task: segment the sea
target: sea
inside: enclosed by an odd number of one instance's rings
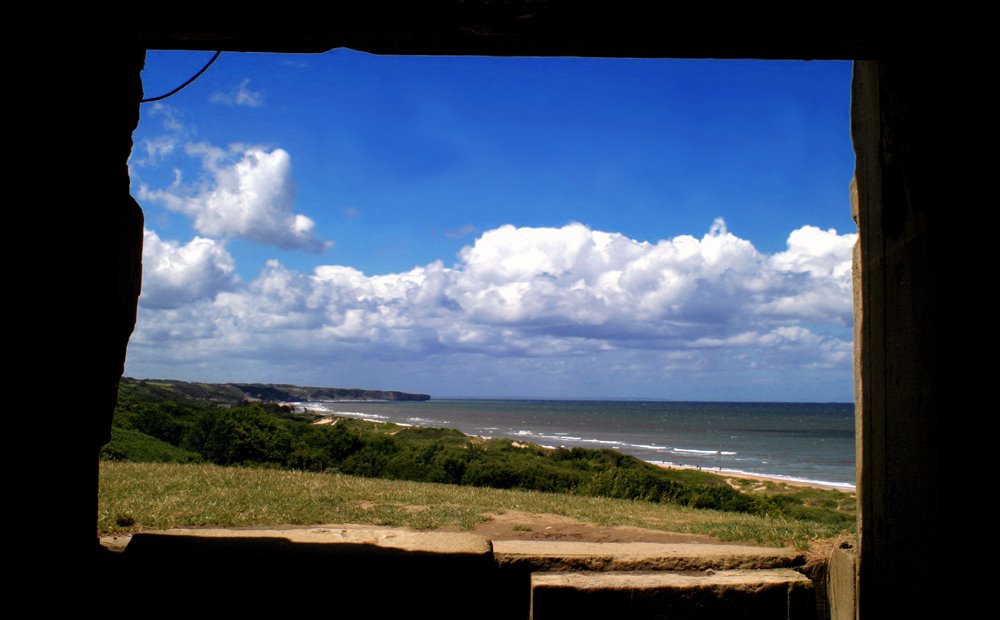
[[[469,400],[435,399],[427,401],[363,402],[321,401],[290,403],[320,413],[414,426],[455,428],[466,434],[490,438],[504,438],[551,447],[610,448],[653,463],[730,473],[760,475],[785,480],[819,484],[854,490],[855,476],[854,404],[846,403],[674,402],[648,401],[512,400]]]

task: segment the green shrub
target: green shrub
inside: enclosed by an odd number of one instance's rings
[[[197,453],[182,449],[135,430],[113,426],[111,430],[111,441],[100,450],[100,458],[107,460],[146,462],[192,463],[203,461],[202,457]]]
[[[246,464],[287,463],[292,452],[292,436],[279,421],[256,406],[228,409],[221,409],[201,417],[188,437],[188,445],[216,464]]]

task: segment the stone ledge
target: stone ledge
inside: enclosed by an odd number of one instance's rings
[[[579,590],[589,590],[606,589],[610,590],[661,589],[732,588],[750,590],[777,584],[811,587],[812,582],[802,574],[790,569],[777,569],[755,570],[742,570],[710,571],[702,573],[668,572],[619,572],[601,573],[577,572],[535,573],[532,577],[532,587],[564,587]]]
[[[149,544],[145,540],[151,537],[187,537],[196,540],[223,542],[229,540],[243,545],[248,539],[260,543],[269,541],[284,542],[293,545],[360,545],[417,553],[434,554],[492,555],[492,545],[488,539],[474,534],[445,532],[423,532],[392,528],[365,528],[333,526],[303,528],[242,530],[217,528],[207,529],[174,529],[134,534],[128,545],[128,549]]]
[[[802,565],[806,559],[802,553],[791,549],[740,545],[640,543],[597,543],[562,541],[493,541],[493,552],[501,568],[523,568],[534,571],[686,571],[787,568]]]
[[[123,576],[117,583],[127,594],[126,604],[139,609],[190,615],[194,609],[201,615],[220,613],[228,616],[327,612],[335,616],[352,617],[352,610],[361,609],[368,618],[397,617],[469,618],[467,611],[497,597],[498,572],[489,540],[475,534],[415,531],[399,529],[324,527],[256,530],[211,529],[180,529],[135,534],[123,552]],[[500,618],[489,606],[479,617]]]
[[[790,569],[710,571],[701,574],[664,572],[654,573],[621,572],[601,573],[536,573],[531,576],[531,620],[603,618],[613,617],[646,618],[717,618],[721,617],[798,619],[815,617],[815,601],[812,583],[804,576]]]

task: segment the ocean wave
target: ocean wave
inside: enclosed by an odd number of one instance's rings
[[[555,433],[536,432],[528,429],[519,429],[508,432],[509,436],[531,440],[561,441],[570,444],[588,444],[630,450],[652,451],[662,453],[667,453],[671,452],[693,456],[735,456],[739,453],[735,451],[710,450],[681,448],[676,448],[655,444],[645,444],[629,443],[624,441],[575,436],[565,432]]]
[[[778,474],[766,474],[741,470],[731,469],[718,469],[720,473],[727,474],[745,475],[781,481],[833,487],[848,490],[856,490],[856,485],[851,483],[828,481]]]
[[[741,475],[763,479],[820,486],[852,491],[856,490],[856,484],[806,478],[779,474],[764,473],[717,467],[703,467],[680,464],[669,461],[662,461],[650,460],[649,463],[660,466],[684,469],[696,469],[721,475]]]
[[[595,443],[603,445],[630,445],[620,441],[607,440],[591,439],[583,439],[582,442],[589,443]]]
[[[674,448],[673,450],[674,452],[694,454],[709,455],[718,455],[720,452],[717,450],[704,450],[694,449]]]
[[[513,432],[513,434],[519,437],[535,437],[548,439],[565,440],[572,440],[580,438],[562,436],[554,434],[548,434],[521,429]]]
[[[293,407],[294,408],[302,408],[303,410],[310,411],[317,413],[328,413],[332,410],[321,403],[310,401],[305,401],[303,402],[285,402],[281,404]]]
[[[709,450],[694,449],[676,448],[664,446],[660,446],[655,444],[631,444],[625,443],[624,445],[630,448],[636,448],[646,450],[652,450],[658,452],[670,452],[696,456],[736,456],[739,452],[733,451]]]

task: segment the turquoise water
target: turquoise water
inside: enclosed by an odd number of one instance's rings
[[[469,435],[520,440],[555,447],[613,448],[651,462],[750,473],[850,486],[855,482],[854,406],[849,403],[755,403],[603,401],[472,400],[441,400],[418,402],[341,402],[299,403],[311,409],[369,419],[414,425],[456,428]]]

